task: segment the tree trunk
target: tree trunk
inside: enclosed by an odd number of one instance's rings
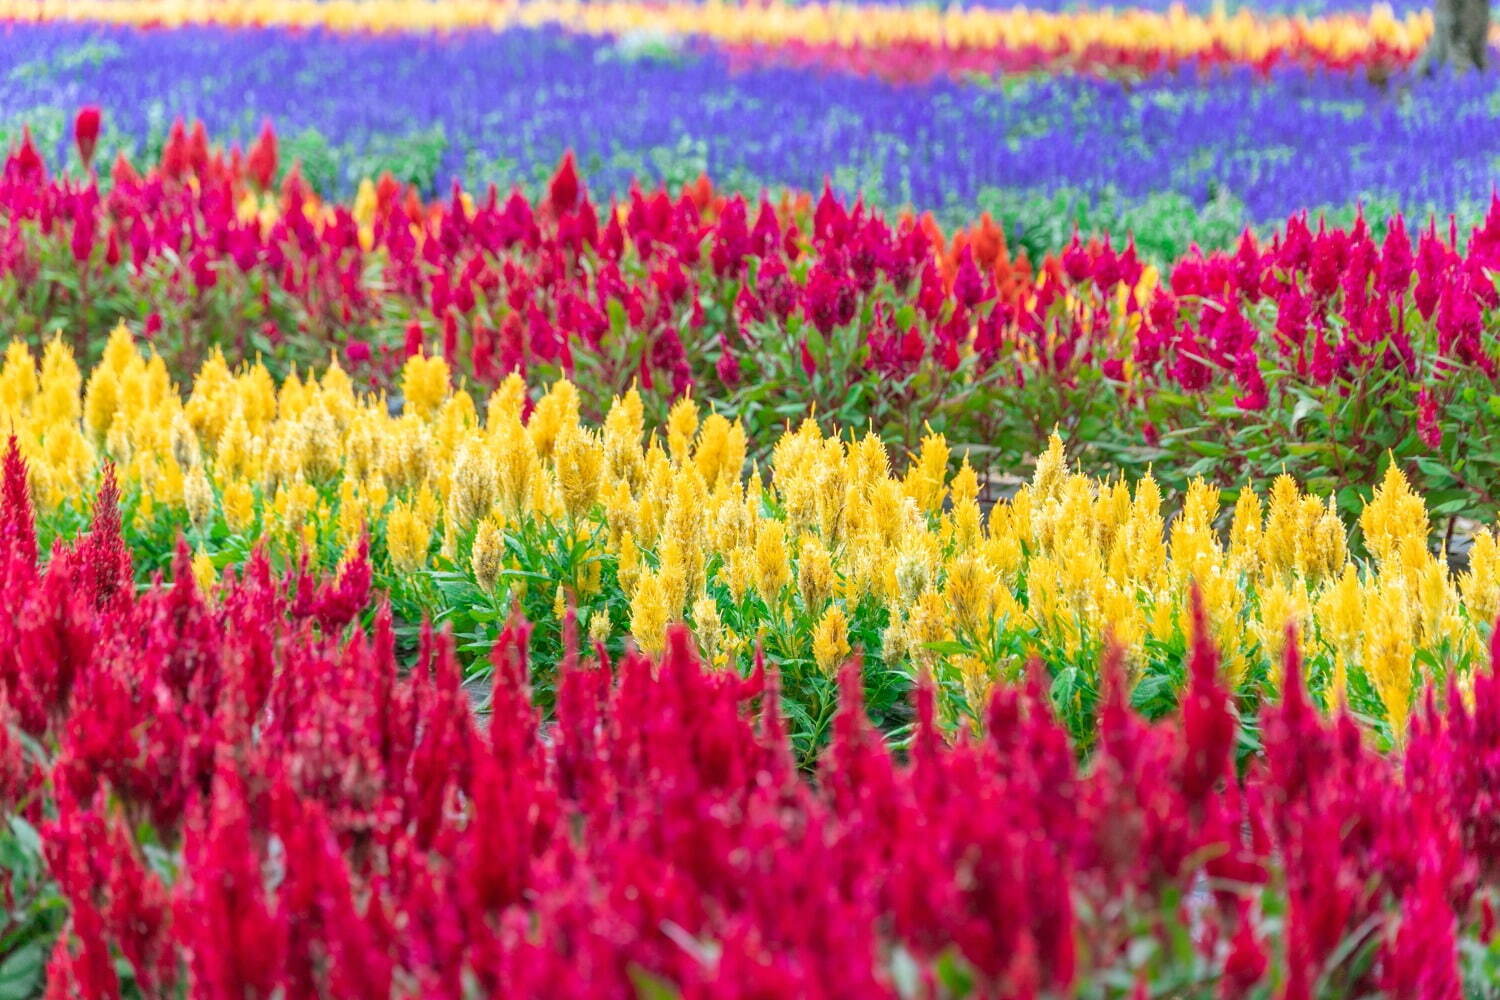
[[[1434,0],[1434,33],[1420,61],[1422,72],[1429,74],[1442,66],[1450,66],[1457,70],[1482,69],[1486,66],[1490,20],[1489,0]]]

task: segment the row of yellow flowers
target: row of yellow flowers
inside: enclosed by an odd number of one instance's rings
[[[1477,535],[1467,571],[1456,573],[1430,548],[1427,510],[1391,467],[1358,520],[1359,560],[1335,508],[1282,476],[1264,496],[1246,488],[1230,506],[1201,481],[1180,498],[1164,498],[1154,482],[1101,482],[1070,473],[1054,436],[1029,485],[992,504],[982,498],[981,477],[935,434],[899,466],[875,436],[826,434],[809,420],[777,441],[767,470],[746,465],[747,440],[739,424],[683,399],[659,433],[648,430],[634,392],[616,400],[600,428],[582,423],[574,386],[561,381],[535,396],[515,377],[484,401],[453,387],[441,358],[412,357],[402,373],[402,412],[357,391],[338,366],[278,385],[259,364],[233,371],[219,356],[207,362],[182,394],[159,359],[140,352],[123,326],[112,334],[100,365],[85,377],[60,341],[36,357],[12,342],[0,370],[0,419],[19,437],[43,523],[77,523],[105,460],[115,462],[128,497],[133,545],[181,530],[194,544],[205,583],[249,543],[332,562],[369,534],[379,582],[400,590],[428,576],[463,577],[474,593],[501,606],[539,590],[554,613],[576,599],[581,626],[596,640],[617,642],[626,631],[653,650],[669,621],[689,621],[709,656],[747,666],[755,643],[826,676],[857,647],[887,668],[936,670],[957,704],[973,705],[994,682],[1016,678],[1034,653],[1053,667],[1091,663],[1107,635],[1123,645],[1137,681],[1180,662],[1189,592],[1196,580],[1228,675],[1248,698],[1274,686],[1289,622],[1302,634],[1314,688],[1327,703],[1346,697],[1400,734],[1424,677],[1464,676],[1480,658],[1500,601],[1500,548],[1489,530]],[[543,537],[566,540],[567,560],[545,583],[520,566]],[[460,612],[430,590],[422,613]]]
[[[705,37],[728,43],[777,45],[791,43],[873,46],[915,42],[952,46],[1080,51],[1096,47],[1187,56],[1209,51],[1252,62],[1293,46],[1339,61],[1372,49],[1414,55],[1433,30],[1430,12],[1395,15],[1387,4],[1376,4],[1366,13],[1334,13],[1314,17],[1252,14],[1248,9],[1199,15],[1176,6],[1164,12],[1107,9],[1052,12],[1035,10],[836,3],[711,3],[556,0],[187,0],[0,0],[0,20],[62,20],[173,26],[208,23],[235,26],[276,25],[354,31],[437,31],[551,24],[585,32],[617,35],[642,31],[661,31]]]

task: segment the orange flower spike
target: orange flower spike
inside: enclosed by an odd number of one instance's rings
[[[376,184],[377,218],[388,218],[392,208],[398,201],[402,193],[402,186],[392,175],[388,170],[381,174]]]
[[[947,237],[930,212],[925,212],[920,216],[919,224],[925,231],[927,235],[935,253],[941,254],[946,247]]]
[[[991,268],[1005,259],[1006,247],[1003,232],[988,212],[984,212],[973,230],[973,248],[976,264],[983,268]]]
[[[419,226],[423,225],[426,215],[426,209],[418,193],[414,187],[407,188],[404,206],[407,217],[414,224]]]
[[[701,215],[713,202],[714,192],[712,183],[706,173],[700,173],[697,179],[683,186],[682,193],[690,198]]]

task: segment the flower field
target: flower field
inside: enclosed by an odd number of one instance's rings
[[[0,997],[171,998],[475,997],[1482,998],[1500,996],[1500,346],[1499,77],[1427,65],[1440,18],[1416,2],[1135,5],[503,0],[0,0]]]

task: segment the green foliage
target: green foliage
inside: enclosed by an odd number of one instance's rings
[[[42,839],[35,828],[18,813],[9,813],[0,820],[0,883],[7,889],[3,921],[0,925],[0,1000],[22,1000],[39,995],[43,973],[54,938],[62,924],[66,911],[66,902],[47,872]]]
[[[1143,258],[1159,265],[1178,259],[1193,245],[1208,249],[1230,247],[1246,226],[1247,218],[1243,203],[1224,192],[1200,206],[1182,194],[1157,193],[1135,202],[1111,193],[1096,197],[1077,191],[1065,189],[1046,194],[996,189],[985,190],[978,199],[978,209],[991,213],[1004,232],[1013,250],[1022,248],[1033,262],[1066,246],[1076,230],[1086,236],[1111,233],[1120,246],[1132,235]]]

